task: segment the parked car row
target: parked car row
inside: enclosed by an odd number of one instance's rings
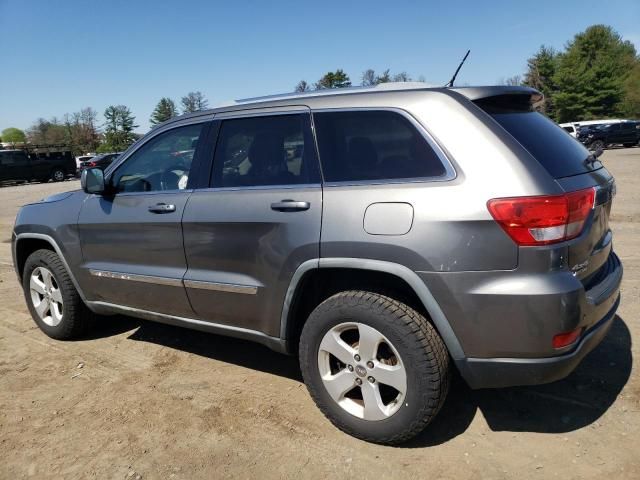
[[[571,135],[593,151],[606,148],[615,145],[622,145],[625,147],[631,147],[636,145],[640,145],[640,121],[624,120],[617,119],[613,120],[603,120],[579,122],[565,123],[559,125]]]

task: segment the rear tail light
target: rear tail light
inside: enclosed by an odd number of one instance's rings
[[[553,337],[552,344],[553,348],[556,349],[562,348],[572,344],[577,341],[581,334],[582,334],[583,328],[579,328],[575,330],[570,332],[558,334]]]
[[[97,165],[96,162],[88,162],[87,166],[90,167],[95,167]]]
[[[505,231],[518,245],[525,246],[545,245],[560,242],[574,238],[581,234],[586,220],[594,207],[595,195],[595,187],[559,195],[503,198],[492,199],[487,202],[489,212]]]

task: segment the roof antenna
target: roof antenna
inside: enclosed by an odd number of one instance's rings
[[[452,87],[453,87],[454,83],[455,80],[460,70],[470,53],[469,49],[460,63],[451,79],[445,86],[445,88]]]

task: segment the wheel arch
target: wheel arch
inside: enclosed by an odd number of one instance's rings
[[[54,251],[60,259],[68,273],[71,280],[83,301],[86,303],[86,299],[63,253],[55,239],[49,235],[41,233],[21,233],[17,234],[13,246],[13,254],[15,269],[19,279],[21,282],[26,261],[29,256],[35,251],[42,248]]]
[[[281,338],[286,341],[289,353],[295,351],[295,345],[291,345],[306,320],[305,309],[299,305],[299,299],[303,298],[306,289],[315,288],[307,280],[330,270],[357,272],[365,274],[376,274],[385,275],[390,279],[395,279],[405,285],[415,297],[441,336],[450,354],[454,360],[464,359],[464,352],[454,332],[439,305],[428,288],[415,272],[400,264],[378,260],[357,258],[323,258],[309,260],[300,265],[293,276],[286,294],[281,316],[280,331]],[[302,313],[304,318],[298,318],[298,313]]]

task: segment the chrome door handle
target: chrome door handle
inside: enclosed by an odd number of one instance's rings
[[[158,214],[175,212],[176,208],[176,206],[172,204],[158,203],[158,204],[147,207],[149,212]]]
[[[276,211],[287,212],[304,211],[310,209],[310,203],[303,201],[297,201],[289,199],[286,199],[279,202],[271,203],[271,209]]]

